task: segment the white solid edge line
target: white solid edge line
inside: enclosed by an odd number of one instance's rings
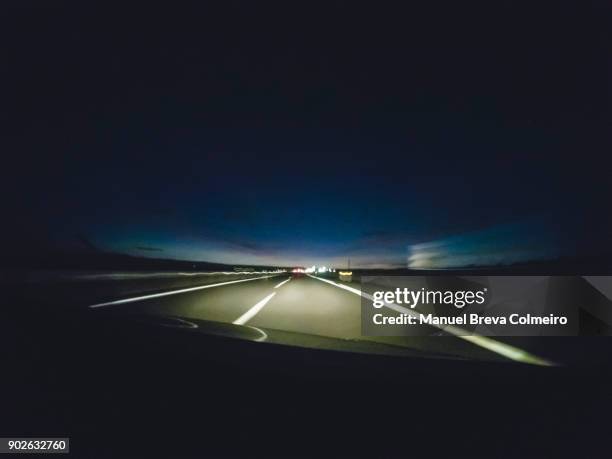
[[[271,298],[275,296],[276,292],[273,292],[254,305],[254,306],[233,322],[233,324],[238,325],[244,325],[258,313],[266,304]]]
[[[88,308],[95,308],[107,306],[116,305],[134,302],[171,295],[204,289],[238,283],[273,277],[274,276],[262,276],[260,277],[237,280],[214,284],[211,284],[183,289],[170,291],[130,298],[91,305]]]
[[[556,366],[553,362],[547,360],[536,356],[526,351],[482,335],[475,334],[454,326],[441,327],[431,324],[433,326],[471,343],[507,358],[518,362],[544,366]],[[325,282],[371,300],[373,300],[372,296],[357,289],[325,279],[307,274],[313,278]],[[392,303],[384,303],[385,306],[398,312],[418,317],[423,315],[421,313]]]
[[[289,277],[289,278],[281,282],[273,288],[276,289],[280,287],[291,280],[291,277]]]

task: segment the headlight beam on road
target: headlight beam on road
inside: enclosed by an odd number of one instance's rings
[[[273,288],[276,289],[280,287],[291,280],[291,277],[289,277],[289,278],[281,282]]]
[[[245,313],[233,322],[233,324],[240,325],[244,325],[256,315],[266,304],[270,299],[276,295],[275,291],[260,301],[251,308]]]

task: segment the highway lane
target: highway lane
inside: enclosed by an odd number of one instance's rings
[[[412,350],[457,357],[484,360],[499,360],[500,356],[481,347],[452,336],[420,336],[404,337],[400,336],[378,337],[361,336],[361,301],[356,286],[347,286],[349,290],[340,288],[330,283],[310,277],[297,277],[282,287],[261,312],[248,323],[253,326],[270,329],[276,329],[346,339],[377,342],[408,348]]]
[[[154,297],[149,299],[129,303],[107,306],[114,308],[122,308],[127,312],[165,315],[186,318],[232,323],[244,314],[258,302],[274,291],[274,286],[284,279],[277,276],[273,276],[235,283],[229,283],[224,285],[165,296]]]
[[[253,326],[347,339],[360,339],[361,323],[360,297],[326,285],[308,277],[294,277],[287,283],[277,289],[277,293],[263,310],[248,323]]]
[[[361,337],[361,313],[359,291],[353,287],[346,290],[328,282],[306,276],[295,276],[284,274],[244,282],[230,283],[209,288],[193,290],[165,296],[158,296],[138,301],[115,304],[104,306],[130,313],[143,313],[229,323],[350,340],[371,341],[408,348],[412,350],[458,357],[485,360],[500,360],[500,354],[456,337],[425,336],[413,337]]]

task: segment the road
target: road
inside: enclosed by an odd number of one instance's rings
[[[361,335],[361,306],[358,286],[350,286],[312,276],[281,274],[254,279],[223,282],[216,284],[169,291],[150,295],[128,297],[121,300],[89,305],[93,309],[119,309],[131,314],[140,313],[237,324],[269,330],[277,330],[349,340],[355,340],[380,343],[431,354],[482,360],[506,360],[529,361],[532,356],[522,350],[485,337],[426,336],[410,337],[365,337]]]
[[[360,297],[349,292],[329,285],[309,277],[296,277],[285,275],[264,278],[175,294],[122,304],[110,304],[102,307],[127,308],[132,312],[176,316],[188,319],[207,320],[304,333],[347,339],[355,339],[360,337]]]
[[[362,338],[359,285],[310,277],[282,274],[252,279],[229,276],[179,284],[157,279],[146,283],[147,290],[135,289],[145,284],[125,281],[62,284],[55,291],[30,288],[15,289],[13,307],[4,308],[0,340],[3,361],[10,370],[0,382],[0,397],[6,436],[43,435],[75,438],[71,446],[79,457],[152,457],[161,450],[166,457],[218,457],[263,455],[284,457],[304,450],[304,438],[325,438],[324,445],[335,444],[334,457],[341,457],[354,448],[372,457],[398,455],[381,452],[381,445],[401,446],[404,452],[415,446],[412,440],[425,438],[428,450],[437,442],[451,449],[446,455],[452,456],[461,442],[496,438],[486,452],[508,451],[507,432],[512,431],[517,438],[545,438],[546,448],[562,449],[556,437],[574,438],[577,431],[605,439],[605,426],[593,413],[610,406],[609,371],[517,365],[496,351],[456,336]],[[577,337],[567,337],[567,347],[555,349],[558,355],[573,349],[582,360],[588,353]],[[179,317],[198,326],[200,330],[158,326],[168,324],[157,315]],[[364,352],[325,352],[317,344],[328,341],[348,342],[344,349]],[[475,412],[475,423],[459,422],[469,427],[467,432],[449,428],[448,419],[462,419]],[[386,352],[389,347],[407,349],[406,356],[366,354],[369,345]],[[307,456],[321,456],[333,450],[315,444]],[[226,330],[244,332],[245,340],[222,334]],[[434,359],[432,354],[443,354],[465,360]],[[504,364],[475,361],[471,358],[509,362]],[[308,337],[313,346],[301,345],[300,337]],[[92,290],[89,298],[82,298],[79,290]],[[289,342],[275,341],[275,336],[284,336]],[[555,426],[548,435],[542,426]],[[535,355],[549,357],[529,347]],[[178,446],[190,454],[176,453]],[[593,349],[602,349],[601,338]],[[530,453],[521,449],[516,457]]]

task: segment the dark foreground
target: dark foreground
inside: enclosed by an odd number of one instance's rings
[[[239,340],[226,333],[208,334],[124,314],[97,314],[88,309],[56,308],[50,303],[25,303],[19,296],[9,295],[2,311],[1,347],[3,370],[0,386],[0,436],[47,436],[70,437],[72,457],[357,457],[463,457],[609,457],[609,413],[612,406],[611,372],[603,365],[550,368],[514,363],[359,354]]]

